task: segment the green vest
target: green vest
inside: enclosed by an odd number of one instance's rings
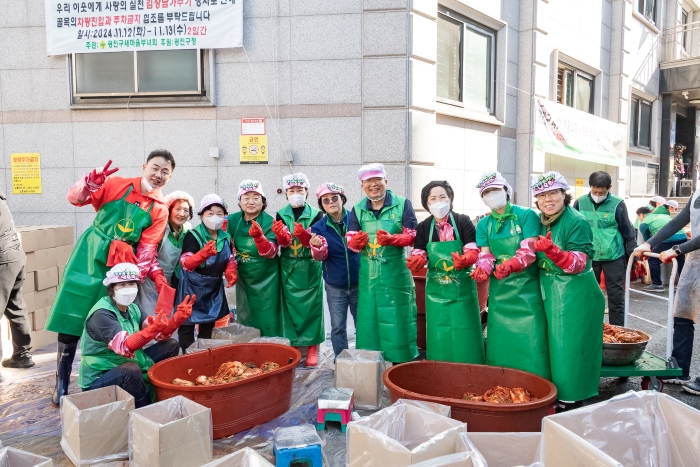
[[[578,199],[578,205],[579,211],[587,220],[593,233],[593,240],[595,252],[593,259],[595,261],[610,261],[615,260],[623,256],[625,252],[623,241],[615,215],[617,207],[624,200],[611,194],[596,210],[592,200],[589,195],[584,196]]]
[[[647,215],[642,223],[647,225],[649,229],[650,236],[654,236],[665,225],[672,220],[672,218],[668,210],[663,206],[658,206],[651,214]],[[681,230],[675,234],[677,235],[679,234],[685,237],[685,234],[683,230]]]
[[[82,357],[79,372],[79,386],[84,389],[88,389],[95,381],[106,372],[128,362],[135,362],[142,368],[144,382],[149,383],[147,372],[154,363],[141,349],[135,351],[133,360],[118,354],[109,348],[107,343],[93,340],[84,326],[81,341],[81,351]],[[88,314],[85,323],[98,309],[104,309],[113,312],[117,317],[122,329],[132,335],[140,330],[140,324],[141,312],[137,305],[132,304],[127,307],[129,319],[125,320],[108,295],[100,299],[92,308]]]

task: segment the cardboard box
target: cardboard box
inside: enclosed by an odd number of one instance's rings
[[[28,314],[33,312],[36,311],[35,291],[30,293],[22,295],[27,309]]]
[[[58,286],[58,268],[55,266],[46,269],[38,270],[34,272],[35,291],[39,291]]]
[[[347,451],[348,467],[402,467],[462,452],[470,451],[461,435],[467,432],[466,424],[420,408],[409,404],[396,404],[366,417],[349,423],[347,429]]]
[[[116,385],[98,389],[65,396],[61,403],[61,423],[62,431],[61,446],[66,455],[76,466],[85,467],[95,464],[109,463],[129,458],[128,437],[129,414],[135,407],[134,397]]]
[[[47,289],[35,292],[34,293],[34,297],[36,309],[46,308],[51,306],[55,297],[57,289],[56,287],[52,287]]]
[[[487,462],[488,467],[512,467],[516,465],[529,466],[535,463],[538,459],[538,450],[542,438],[541,433],[515,432],[485,432],[481,433],[469,432],[467,436],[474,446]]]
[[[47,249],[54,248],[56,245],[54,228],[45,226],[22,226],[16,228],[20,241],[21,246],[25,253],[33,252],[42,249]]]
[[[385,367],[384,359],[381,352],[365,350],[345,349],[338,356],[336,360],[336,372],[335,387],[353,388],[355,396],[355,406],[362,409],[374,410],[380,407],[383,387],[382,377]]]
[[[31,331],[31,340],[32,350],[35,351],[39,349],[56,343],[57,341],[57,333],[52,332],[45,329],[35,331]]]
[[[46,457],[40,456],[34,454],[9,447],[4,448],[0,447],[0,466],[7,467],[53,467],[53,463],[51,459]]]
[[[50,226],[53,227],[55,239],[55,246],[58,247],[67,245],[71,245],[75,242],[74,234],[74,230],[73,226]]]
[[[56,257],[57,265],[64,265],[67,263],[74,248],[73,243],[68,245],[56,247]]]
[[[39,331],[44,329],[50,310],[50,307],[46,307],[35,311],[32,314],[32,331]]]
[[[60,284],[60,282],[63,276],[64,268],[65,270],[65,265],[59,265],[57,266],[58,270],[58,280]]]
[[[50,248],[48,249],[43,249],[32,252],[26,254],[27,258],[27,263],[26,272],[33,272],[38,270],[47,269],[57,265],[56,258],[56,248]]]
[[[273,464],[269,463],[265,458],[249,447],[245,447],[242,449],[208,463],[203,467],[274,467]]]
[[[130,467],[200,467],[212,461],[213,443],[211,410],[181,396],[177,396],[131,412],[129,424]]]
[[[22,291],[23,295],[34,292],[35,290],[35,285],[34,274],[30,272],[26,272],[25,279],[23,284]]]

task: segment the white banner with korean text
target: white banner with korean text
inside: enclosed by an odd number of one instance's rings
[[[45,0],[47,51],[48,55],[79,53],[162,50],[189,49],[235,48],[243,46],[243,0],[110,0],[76,1]]]

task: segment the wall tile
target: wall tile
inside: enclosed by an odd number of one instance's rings
[[[40,155],[42,168],[60,168],[73,167],[73,128],[71,123],[38,123],[36,124],[12,124],[4,125],[4,139],[5,151],[1,163],[3,167],[10,167],[10,154],[15,153],[38,152]]]
[[[210,155],[209,148],[216,146],[216,122],[212,120],[184,120],[180,121],[147,121],[143,122],[144,134],[144,144],[147,153],[156,148],[165,148],[172,151],[177,163],[177,168],[194,167],[198,168],[214,166],[216,162]]]
[[[407,52],[407,43],[408,39],[407,22],[407,12],[371,12],[364,15],[363,19],[362,44],[364,56],[399,55],[405,55]]]
[[[0,28],[0,44],[4,44],[2,54],[0,54],[0,69],[27,69],[62,68],[66,67],[66,56],[53,56],[47,57],[46,52],[46,36],[44,27],[27,27],[25,28]]]
[[[65,109],[69,108],[69,95],[68,80],[66,69],[48,69],[5,70],[0,71],[0,84],[2,88],[2,110],[34,110],[38,108],[42,110]]]
[[[407,65],[405,58],[384,58],[380,59],[365,59],[362,72],[363,92],[363,105],[367,107],[390,106],[406,106]]]
[[[291,60],[301,60],[344,59],[361,58],[362,28],[362,15],[356,14],[354,15],[331,15],[297,16],[291,18],[291,26],[290,30]]]
[[[92,168],[103,165],[109,159],[113,160],[113,166],[123,170],[129,167],[141,168],[148,151],[159,148],[153,147],[145,150],[143,136],[143,122],[137,121],[130,122],[73,122],[73,159],[76,167],[87,167]],[[177,161],[177,152],[173,146],[168,146],[175,156]],[[119,175],[124,176],[121,171]]]
[[[291,63],[292,103],[298,104],[361,103],[361,60],[319,60],[317,61],[296,61]]]
[[[266,17],[289,16],[289,6],[291,2],[275,0],[256,0],[252,1],[243,1],[243,12],[244,18],[257,17]]]
[[[294,0],[290,2],[292,15],[324,15],[333,14],[356,13],[361,13],[362,9],[359,0],[335,0],[331,1],[323,0]]]
[[[65,198],[67,192],[70,187],[75,182],[74,169],[72,168],[50,168],[42,169],[42,194],[22,195],[15,195],[11,193],[11,170],[5,170],[6,186],[10,187],[7,194],[8,198],[7,201],[11,212],[16,213],[22,212],[27,213],[73,213],[76,209]]]
[[[244,28],[243,39],[244,48],[215,49],[216,63],[245,62],[249,61],[256,62],[262,62],[278,60],[289,60],[290,54],[289,40],[290,34],[290,19],[286,17],[250,17],[243,21]]]
[[[436,157],[435,150],[436,114],[415,110],[409,110],[409,137],[410,141],[409,145],[410,151],[409,160],[413,163],[419,162],[424,163],[434,163]]]
[[[410,108],[435,109],[436,103],[436,65],[412,58],[409,59],[410,81]]]
[[[0,27],[23,27],[36,26],[45,27],[45,8],[43,0],[24,0],[20,1],[10,0],[0,0]]]
[[[217,92],[217,105],[224,106],[264,105],[265,103],[269,106],[289,104],[291,99],[290,95],[289,62],[280,62],[274,63],[268,62],[258,63],[226,63],[218,64],[216,68]]]
[[[362,119],[358,117],[348,117],[344,118],[306,118],[292,119],[294,163],[300,165],[313,165],[322,166],[354,164],[361,164],[362,148]]]
[[[409,7],[409,0],[364,0],[363,7],[365,11],[372,10],[382,10],[401,9],[405,9]]]
[[[409,16],[411,28],[410,31],[411,55],[417,57],[434,62],[437,60],[437,24],[436,20],[432,20],[416,14],[412,13]]]
[[[407,110],[400,109],[398,110],[364,110],[363,115],[363,160],[374,162],[405,162],[407,158],[407,131],[408,125],[407,116]]]

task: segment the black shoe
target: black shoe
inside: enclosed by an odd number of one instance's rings
[[[696,377],[692,382],[689,382],[682,385],[682,389],[687,392],[694,395],[699,395],[700,397],[700,377]]]
[[[151,404],[152,402],[149,394],[147,392],[146,396],[143,397],[136,400],[135,401],[135,408],[138,409],[146,406]]]
[[[555,404],[555,413],[561,413],[576,409],[582,407],[582,402],[580,401],[571,402],[565,401],[557,401]]]
[[[65,395],[67,395],[70,381],[71,370],[77,347],[77,342],[72,344],[64,344],[59,342],[57,350],[57,360],[56,385],[51,400],[51,404],[55,407],[60,407],[60,398]]]
[[[29,368],[35,365],[30,354],[25,356],[18,359],[13,358],[7,359],[2,360],[2,366],[7,368],[24,369]]]

